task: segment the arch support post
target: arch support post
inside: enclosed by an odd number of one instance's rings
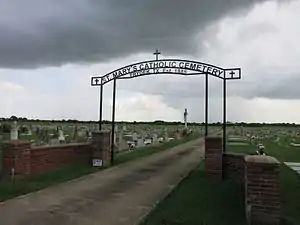
[[[208,87],[209,89],[208,80],[208,75],[206,72],[205,77],[205,137],[209,136],[208,135]]]
[[[222,125],[223,129],[223,152],[226,152],[226,108],[227,110],[226,106],[227,102],[226,101],[227,96],[226,95],[227,92],[226,87],[226,79],[223,79],[223,127]]]
[[[113,81],[113,94],[112,111],[112,122],[111,127],[112,125],[111,129],[112,130],[111,139],[111,165],[113,165],[114,161],[114,151],[115,145],[114,141],[115,137],[115,111],[116,95],[116,77]]]
[[[103,109],[103,85],[100,86],[100,91],[99,95],[100,99],[99,114],[99,131],[103,130],[102,129],[102,117],[103,113],[102,115]]]

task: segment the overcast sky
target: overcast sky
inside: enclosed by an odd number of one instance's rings
[[[230,67],[242,67],[242,79],[228,82],[228,98],[227,113],[229,121],[264,122],[291,122],[300,123],[300,46],[298,40],[300,36],[300,0],[283,0],[279,1],[247,0],[188,0],[184,1],[158,0],[129,0],[125,1],[109,0],[88,0],[84,1],[64,0],[0,0],[0,117],[9,117],[13,115],[31,118],[50,119],[62,119],[97,120],[99,113],[99,88],[90,86],[90,77],[97,75],[101,76],[117,68],[136,62],[155,59],[153,53],[157,47],[162,53],[161,58],[173,58],[188,59],[208,63],[225,68]],[[155,75],[127,80],[117,80],[116,120],[182,120],[184,108],[188,108],[189,120],[201,122],[204,120],[204,76]],[[210,76],[210,101],[209,110],[210,121],[222,121],[222,81]],[[112,86],[110,82],[104,86],[104,119],[111,119]]]

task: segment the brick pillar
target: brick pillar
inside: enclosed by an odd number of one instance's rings
[[[110,163],[110,159],[111,155],[110,156],[111,144],[111,131],[101,130],[102,131],[97,131],[92,133],[92,142],[91,144],[93,148],[92,154],[92,158],[98,158],[102,159],[103,165],[106,165]]]
[[[205,139],[205,172],[208,178],[210,178],[214,180],[222,180],[222,152],[223,154],[222,147],[222,137],[216,136],[207,136]]]
[[[31,144],[29,141],[13,140],[11,141],[7,141],[3,142],[2,149],[3,153],[2,162],[2,174],[3,178],[8,179],[12,178],[12,171],[14,168],[14,179],[21,179],[26,177],[30,175],[30,160]]]
[[[270,225],[278,225],[280,222],[280,199],[279,176],[280,166],[278,161],[274,158],[269,156],[255,155],[257,156],[246,156],[245,159],[246,163],[245,168],[245,202],[246,216],[249,224]]]

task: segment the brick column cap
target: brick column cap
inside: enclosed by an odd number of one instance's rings
[[[249,155],[245,157],[245,161],[248,162],[252,163],[256,163],[273,164],[280,164],[280,162],[275,158],[270,156],[262,155]]]
[[[217,139],[222,139],[222,136],[212,135],[208,136],[207,136],[204,138],[208,140]]]

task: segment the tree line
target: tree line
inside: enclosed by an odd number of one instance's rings
[[[91,120],[87,121],[83,121],[74,119],[70,119],[64,120],[66,119],[58,120],[49,120],[33,119],[29,119],[25,117],[18,117],[13,115],[9,118],[0,118],[0,121],[7,122],[16,121],[21,122],[50,123],[81,123],[92,124],[100,122]],[[279,126],[282,127],[300,127],[300,124],[292,123],[257,123],[235,122],[226,122],[226,126],[232,126],[253,127],[260,127],[271,126],[275,127]],[[116,121],[116,123],[137,124],[143,124],[164,125],[183,125],[184,123],[180,121],[169,121],[158,120],[154,121]],[[205,125],[204,121],[200,123],[194,122],[189,122],[188,124],[193,126]],[[209,126],[221,126],[223,122],[216,122],[214,123],[209,123]],[[103,124],[111,124],[111,121],[105,120],[102,121]]]

